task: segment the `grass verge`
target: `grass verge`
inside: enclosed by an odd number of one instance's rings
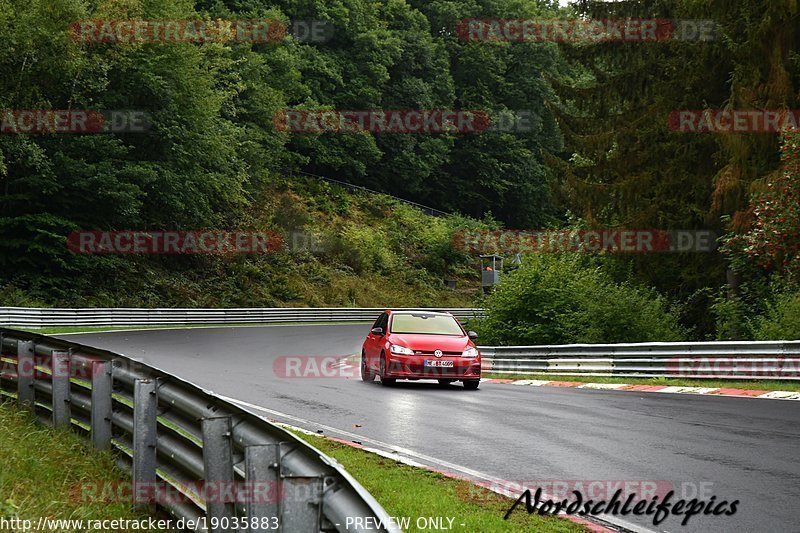
[[[11,403],[0,401],[0,455],[2,462],[0,469],[0,516],[8,521],[15,518],[32,520],[35,526],[41,517],[57,520],[147,520],[148,514],[135,512],[129,504],[98,501],[83,501],[79,496],[81,486],[101,486],[105,483],[113,484],[129,477],[116,467],[112,455],[89,449],[79,436],[67,431],[59,431],[35,423],[27,413],[18,411]],[[49,531],[70,532],[79,530],[73,527],[55,527]]]
[[[618,384],[693,387],[724,388],[776,391],[800,392],[800,382],[796,381],[772,380],[695,379],[667,378],[663,377],[651,378],[633,378],[606,376],[587,376],[565,375],[535,374],[510,374],[484,373],[482,377],[488,379],[538,380]]]
[[[446,526],[449,518],[453,518],[451,531],[467,533],[499,531],[562,532],[582,532],[587,530],[583,526],[567,520],[550,516],[528,515],[522,505],[507,521],[502,518],[512,504],[512,500],[462,480],[453,479],[434,472],[402,464],[390,459],[331,440],[297,432],[298,436],[340,462],[376,499],[392,517],[410,517],[410,524],[406,531],[418,531],[416,521],[423,517],[442,517]]]

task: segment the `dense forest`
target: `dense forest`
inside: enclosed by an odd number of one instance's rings
[[[680,110],[795,110],[800,101],[800,8],[794,0],[674,0],[557,2],[552,0],[181,0],[0,0],[0,111],[0,305],[378,305],[485,305],[494,311],[497,342],[800,337],[800,134],[789,125],[761,132],[701,132],[676,129],[673,119]],[[710,230],[720,237],[717,250],[703,253],[584,254],[527,258],[488,301],[481,291],[474,257],[453,245],[458,231],[499,229],[604,229]],[[302,231],[320,236],[329,244],[322,254],[292,251],[261,257],[140,256],[74,254],[66,246],[69,234],[78,230],[191,230],[204,228]],[[524,127],[426,134],[292,132],[276,123],[287,110],[473,110],[491,117],[525,117]],[[523,39],[465,36],[464,25],[473,20],[653,20],[712,22],[708,35],[673,32],[652,40]],[[274,21],[278,30],[265,39],[187,39],[146,42],[80,38],[81,21],[132,21]],[[22,110],[77,110],[132,110],[147,114],[147,129],[92,133],[22,133],[8,127]],[[547,313],[572,317],[555,328],[530,328],[530,304],[550,297],[559,291]],[[332,186],[317,175],[429,206],[452,215],[433,217],[391,198]],[[634,317],[592,304],[612,293],[620,305],[648,310]],[[621,338],[591,324],[603,320],[631,333]],[[444,278],[460,281],[455,293],[443,285]],[[305,30],[316,24],[325,29],[317,37]]]

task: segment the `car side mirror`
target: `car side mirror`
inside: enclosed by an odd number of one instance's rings
[[[375,335],[382,336],[383,336],[383,328],[379,327],[376,327],[371,329],[371,333]]]
[[[469,331],[467,335],[468,335],[469,339],[473,340],[473,341],[477,339],[478,338],[478,334],[474,331]]]

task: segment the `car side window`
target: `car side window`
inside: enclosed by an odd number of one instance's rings
[[[384,313],[380,320],[378,327],[381,327],[385,333],[389,332],[388,331],[388,323],[389,315],[386,313]]]
[[[382,313],[375,322],[372,327],[373,329],[379,327],[383,327],[385,332],[385,323],[388,321],[384,319],[388,318],[388,316],[386,313]]]

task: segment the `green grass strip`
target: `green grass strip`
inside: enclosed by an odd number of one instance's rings
[[[431,517],[444,519],[444,525],[448,524],[447,518],[453,518],[451,531],[458,533],[519,531],[524,532],[562,533],[587,531],[584,527],[568,520],[551,516],[528,515],[522,505],[507,521],[502,518],[512,504],[512,500],[463,480],[453,479],[431,471],[406,465],[390,459],[334,441],[299,432],[295,432],[299,437],[335,459],[368,490],[392,517],[410,517],[410,526],[405,531],[419,531],[424,524],[417,527],[416,521]]]
[[[35,423],[29,414],[18,410],[9,402],[0,401],[0,456],[2,460],[0,471],[0,516],[8,520],[15,518],[32,520],[35,525],[41,517],[68,520],[146,520],[149,515],[134,511],[130,503],[102,501],[82,496],[82,490],[87,489],[90,494],[99,487],[115,485],[130,479],[128,475],[118,469],[111,454],[93,450],[77,435],[68,431],[61,431]],[[65,532],[73,530],[60,529]]]

